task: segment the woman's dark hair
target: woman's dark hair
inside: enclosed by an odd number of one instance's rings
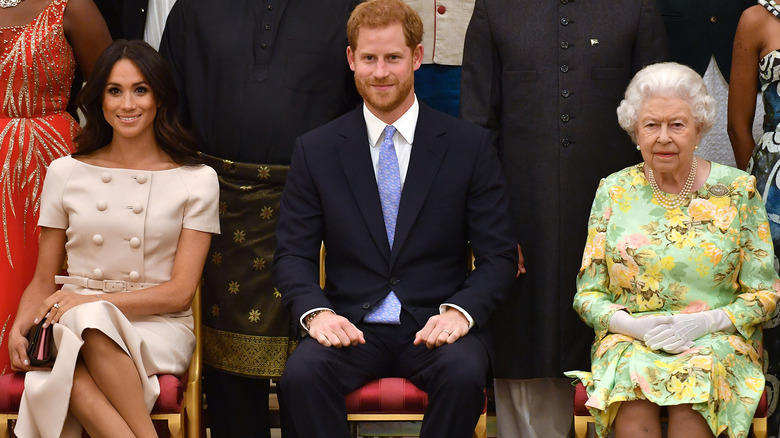
[[[150,46],[145,41],[120,39],[113,42],[99,57],[96,62],[89,80],[78,96],[77,102],[86,119],[86,124],[74,140],[76,150],[73,155],[87,155],[109,144],[113,136],[113,129],[105,119],[102,107],[105,90],[111,71],[117,62],[124,59],[131,61],[139,70],[151,89],[158,107],[154,123],[154,130],[156,141],[163,151],[168,154],[175,163],[182,165],[201,164],[202,160],[197,152],[198,144],[196,140],[177,120],[178,93],[169,68],[164,59]]]

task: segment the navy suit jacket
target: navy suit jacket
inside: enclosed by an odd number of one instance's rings
[[[297,139],[282,199],[279,222],[276,232],[278,244],[274,260],[275,281],[296,322],[312,308],[328,307],[355,323],[392,290],[421,327],[436,313],[441,303],[452,303],[465,309],[475,320],[475,332],[481,332],[504,297],[517,272],[517,250],[509,210],[505,180],[488,130],[446,115],[421,104],[409,166],[400,201],[393,251],[388,243],[363,113],[361,107]],[[318,263],[321,240],[325,242],[327,282],[324,290],[319,288]],[[467,262],[469,240],[476,258],[476,269],[468,275]]]

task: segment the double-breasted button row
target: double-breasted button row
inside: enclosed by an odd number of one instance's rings
[[[111,182],[113,178],[112,174],[109,172],[104,172],[101,174],[101,178],[102,182],[107,183]],[[142,184],[146,183],[148,180],[148,176],[145,174],[139,174],[134,177],[137,183]]]

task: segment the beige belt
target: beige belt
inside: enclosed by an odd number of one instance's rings
[[[118,280],[95,280],[87,278],[74,276],[55,276],[55,284],[66,284],[79,286],[95,290],[101,290],[105,292],[118,292],[138,290],[159,285],[154,283],[148,283],[130,282]]]

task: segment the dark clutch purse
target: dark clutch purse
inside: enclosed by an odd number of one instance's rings
[[[30,360],[31,366],[46,366],[52,364],[55,358],[52,352],[53,348],[53,331],[51,323],[43,329],[44,319],[29,331],[27,336],[29,343],[27,354]]]

